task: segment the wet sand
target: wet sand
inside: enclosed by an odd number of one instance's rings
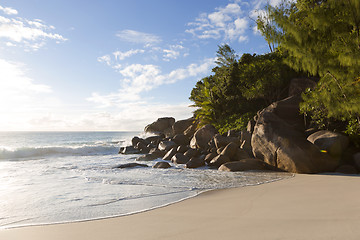
[[[208,240],[215,239],[260,239],[277,239],[315,239],[319,240],[340,239],[360,239],[360,176],[318,175],[296,175],[295,177],[271,183],[256,186],[212,191],[204,193],[198,196],[172,205],[141,213],[120,217],[74,223],[26,227],[0,230],[0,239],[9,240],[17,239],[34,240],[61,240],[66,239],[83,240],[132,239],[138,240],[151,239],[204,239]]]

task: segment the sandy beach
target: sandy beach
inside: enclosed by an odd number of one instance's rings
[[[318,239],[360,239],[360,176],[320,175],[297,175],[293,178],[257,186],[212,191],[201,194],[197,197],[168,206],[145,212],[127,216],[83,222],[7,229],[0,230],[0,239],[13,240],[13,239],[40,240],[72,239],[76,240],[135,239],[244,239]]]

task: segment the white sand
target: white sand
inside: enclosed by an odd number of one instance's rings
[[[343,240],[360,239],[360,176],[301,175],[296,175],[296,177],[272,183],[256,186],[207,192],[199,196],[173,205],[142,213],[122,217],[84,222],[0,230],[0,240],[10,240],[14,239],[39,240],[64,240],[79,239],[94,240],[117,239],[172,239],[208,239],[242,239],[246,240],[257,239],[284,239],[288,240],[299,239],[313,239],[322,240],[339,239]]]

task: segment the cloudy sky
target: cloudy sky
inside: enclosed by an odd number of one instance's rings
[[[196,82],[211,73],[218,45],[227,43],[240,55],[244,53],[263,53],[268,52],[267,44],[259,34],[254,30],[255,24],[253,20],[268,0],[152,0],[75,0],[1,0],[0,8],[0,131],[18,130],[45,131],[89,131],[142,130],[144,126],[160,117],[169,116],[182,119],[192,116],[193,109],[188,98]],[[271,4],[278,4],[281,0],[270,0]]]

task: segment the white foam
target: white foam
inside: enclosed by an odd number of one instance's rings
[[[102,145],[85,145],[81,146],[71,146],[67,147],[63,146],[36,147],[26,147],[14,149],[10,149],[2,148],[0,150],[0,160],[21,160],[31,158],[42,158],[52,156],[69,156],[74,155],[79,156],[100,155],[113,154],[118,151],[118,147],[114,145],[110,145],[106,146]]]

